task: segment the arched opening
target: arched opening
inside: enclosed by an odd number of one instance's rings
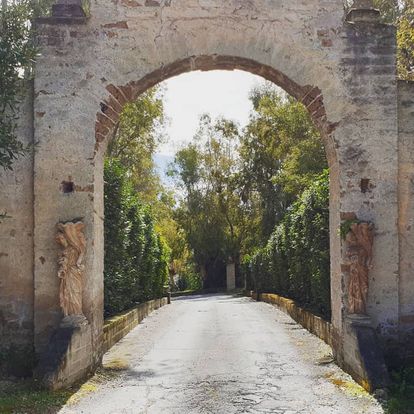
[[[141,80],[129,82],[125,85],[116,86],[112,84],[105,86],[109,96],[100,104],[100,109],[97,114],[95,131],[96,135],[95,158],[101,160],[108,144],[116,129],[120,114],[125,104],[133,101],[142,93],[163,81],[190,71],[233,70],[237,69],[257,75],[269,81],[283,89],[287,93],[305,106],[314,124],[320,133],[326,152],[327,159],[331,172],[330,188],[332,192],[337,194],[336,185],[336,155],[332,140],[332,134],[336,126],[328,121],[324,105],[322,93],[318,87],[307,85],[303,86],[299,85],[277,70],[249,59],[234,57],[213,55],[215,56],[205,56],[193,57],[167,65],[145,76]],[[340,290],[334,287],[336,310],[333,305],[333,311],[340,309],[340,304],[342,300]],[[339,244],[337,235],[331,231],[331,243]],[[331,205],[331,222],[338,219],[339,214],[336,209],[332,218],[332,203]],[[334,271],[331,270],[331,278]],[[98,165],[103,163],[99,160]]]
[[[5,238],[1,250],[2,266],[9,274],[3,285],[2,307],[6,310],[6,335],[15,346],[21,339],[39,355],[43,354],[62,320],[59,292],[58,260],[62,252],[55,242],[57,224],[81,220],[85,226],[85,237],[83,310],[89,325],[88,339],[91,358],[75,366],[83,365],[71,378],[98,364],[101,356],[103,284],[103,157],[107,143],[124,104],[152,86],[169,77],[194,70],[239,69],[258,74],[280,86],[307,107],[325,142],[331,174],[330,213],[331,229],[332,333],[339,362],[362,383],[368,377],[361,349],[369,338],[371,350],[379,343],[393,342],[411,323],[412,307],[406,286],[409,282],[409,250],[402,241],[409,228],[404,230],[406,204],[404,185],[400,185],[407,163],[401,166],[405,145],[400,139],[407,122],[401,119],[401,109],[409,98],[402,98],[395,81],[395,31],[375,18],[379,14],[365,2],[355,2],[356,9],[345,19],[341,0],[327,2],[323,0],[272,2],[262,0],[245,2],[193,1],[186,2],[164,1],[133,1],[93,2],[90,18],[73,18],[69,0],[59,9],[65,13],[38,21],[37,38],[41,52],[37,60],[33,95],[22,123],[22,133],[29,143],[38,142],[33,159],[23,165],[25,184],[11,177],[5,181],[12,211],[19,212],[10,226],[10,235],[19,234],[13,245]],[[366,296],[366,334],[356,335],[355,322],[348,299],[354,299],[349,287],[350,271],[348,244],[339,238],[336,230],[354,220],[375,226],[375,241],[372,253],[373,271],[364,268],[363,283],[358,288]]]

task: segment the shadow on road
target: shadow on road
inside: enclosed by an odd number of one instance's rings
[[[238,294],[236,293],[227,293],[224,292],[220,293],[203,293],[191,295],[180,296],[174,297],[172,298],[172,302],[181,301],[207,301],[214,298],[215,300],[218,298],[225,300],[237,298],[238,298],[242,297]]]

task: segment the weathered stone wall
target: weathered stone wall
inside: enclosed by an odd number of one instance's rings
[[[367,311],[386,348],[388,340],[393,342],[398,335],[398,269],[399,254],[398,217],[398,133],[395,27],[373,23],[362,22],[346,24],[343,32],[344,42],[340,60],[343,77],[342,81],[351,99],[350,112],[341,120],[342,134],[338,156],[340,167],[340,190],[343,194],[340,210],[342,220],[357,219],[374,222],[375,227],[373,261],[369,276],[369,290]],[[345,286],[345,310],[347,306],[348,267],[343,259],[341,283]],[[342,242],[342,259],[346,252],[346,246]],[[338,286],[333,285],[333,296]]]
[[[133,309],[105,320],[103,331],[103,342],[102,351],[106,352],[133,329],[148,315],[155,310],[168,304],[168,298],[162,298],[146,302],[139,305]]]
[[[304,327],[308,331],[322,340],[327,344],[331,346],[333,345],[332,329],[332,324],[326,320],[302,308],[293,300],[275,294],[261,293],[259,299],[261,301],[275,305],[294,320]],[[257,293],[252,291],[246,291],[245,293],[247,296],[257,300]]]
[[[400,250],[398,221],[400,212],[398,178],[401,174],[398,162],[399,141],[398,104],[395,55],[395,28],[375,22],[375,12],[368,12],[370,21],[345,21],[342,0],[250,0],[120,1],[95,0],[91,5],[91,18],[57,16],[39,20],[38,29],[41,52],[36,69],[34,111],[35,141],[39,143],[35,154],[34,203],[34,274],[27,268],[24,280],[34,279],[34,333],[36,352],[42,353],[61,318],[58,297],[57,259],[58,249],[54,239],[56,222],[82,218],[86,226],[87,247],[84,298],[84,312],[91,326],[93,363],[100,360],[103,328],[103,159],[106,147],[123,106],[148,88],[170,77],[193,70],[240,69],[260,75],[280,86],[307,106],[324,139],[331,171],[330,221],[331,228],[332,296],[332,328],[334,348],[341,363],[348,340],[354,344],[354,338],[347,338],[344,322],[348,307],[347,290],[349,271],[344,259],[346,246],[337,233],[341,220],[356,219],[371,221],[375,224],[374,257],[369,282],[368,313],[385,346],[398,336],[402,319],[400,313],[402,304],[405,312],[411,305],[408,296],[399,302],[404,284],[399,282]],[[7,263],[18,262],[18,252],[12,252]]]
[[[398,115],[399,125],[399,220],[400,242],[399,297],[400,319],[400,341],[401,345],[400,350],[402,356],[414,356],[414,82],[410,82],[400,81],[398,85],[399,96],[398,107],[399,111]]]
[[[42,21],[38,28],[42,54],[37,63],[35,86],[35,111],[45,115],[35,119],[35,132],[39,145],[36,155],[35,202],[35,288],[35,339],[37,350],[41,353],[60,317],[56,258],[57,248],[54,242],[54,228],[58,221],[84,217],[87,238],[86,277],[84,312],[92,326],[92,332],[98,354],[102,328],[103,213],[102,192],[102,161],[108,137],[123,104],[149,87],[171,76],[197,69],[244,69],[269,78],[306,103],[328,136],[333,124],[342,120],[344,108],[353,109],[338,77],[339,57],[342,44],[341,30],[344,16],[341,1],[311,1],[271,2],[263,0],[226,2],[189,0],[184,2],[137,7],[139,2],[109,2],[101,0],[92,4],[91,17],[85,24],[65,25],[54,19]],[[331,163],[335,164],[335,144],[332,137],[325,136]],[[340,292],[335,297],[336,320],[341,321],[342,304]],[[73,182],[74,192],[67,194],[63,192],[63,182]],[[339,205],[335,205],[335,225],[339,224]],[[336,193],[339,201],[338,181],[333,180]],[[335,253],[337,264],[340,253],[337,249]]]
[[[93,336],[99,345],[102,326],[101,318],[103,245],[102,230],[102,160],[105,148],[123,105],[151,86],[169,77],[192,70],[243,69],[266,77],[306,104],[324,137],[331,170],[331,234],[333,327],[338,339],[336,349],[339,355],[346,342],[343,332],[343,316],[347,308],[347,268],[341,266],[344,251],[337,232],[341,219],[354,218],[373,221],[376,228],[374,262],[370,276],[369,313],[382,338],[396,336],[398,323],[398,253],[397,152],[397,92],[395,74],[395,29],[377,22],[344,23],[342,1],[268,1],[264,0],[223,2],[214,0],[142,4],[138,2],[109,2],[101,0],[92,3],[91,18],[84,24],[72,25],[60,24],[57,19],[45,20],[39,28],[42,54],[37,66],[35,110],[46,115],[36,119],[36,138],[40,143],[36,158],[36,215],[35,284],[40,300],[35,303],[35,335],[37,349],[41,350],[58,319],[56,264],[52,230],[57,221],[83,217],[87,225],[88,250],[85,313],[93,328]],[[62,194],[63,181],[73,181],[75,190],[72,194]],[[40,263],[37,258],[46,257],[46,263]]]
[[[236,287],[236,268],[235,263],[227,263],[226,268],[226,286],[228,291],[234,290]]]
[[[33,158],[32,147],[28,154],[18,159],[13,165],[13,171],[0,171],[0,213],[6,213],[9,217],[0,224],[0,371],[4,370],[18,375],[24,374],[27,369],[30,371],[33,360],[33,300],[34,296],[33,275]],[[27,145],[33,145],[33,82],[28,82],[26,86],[26,96],[20,107],[20,114],[16,132],[20,141]],[[25,357],[21,358],[22,353]]]

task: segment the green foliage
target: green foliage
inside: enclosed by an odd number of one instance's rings
[[[195,138],[195,142],[180,150],[176,155],[171,171],[183,195],[179,206],[176,210],[175,218],[184,232],[196,263],[207,271],[207,278],[214,277],[221,286],[224,282],[224,275],[221,269],[230,256],[237,261],[247,226],[247,215],[238,193],[237,181],[238,165],[238,152],[239,132],[237,126],[233,122],[223,119],[213,122],[207,114],[201,117],[199,130]]]
[[[168,267],[170,252],[164,240],[155,232],[154,221],[150,209],[141,204],[125,169],[118,160],[106,161],[104,173],[105,183],[105,243],[104,302],[106,315],[111,315],[129,308],[139,303],[155,298],[162,297],[165,284],[168,280]]]
[[[241,138],[240,154],[242,167],[240,177],[240,181],[244,200],[248,200],[259,214],[258,221],[260,228],[255,232],[259,234],[259,239],[251,241],[253,245],[266,242],[275,226],[284,216],[288,208],[299,195],[327,165],[324,148],[319,134],[314,126],[306,109],[303,105],[293,99],[286,96],[269,83],[253,90],[250,98],[253,104],[254,110],[251,114],[249,123]]]
[[[414,412],[414,365],[412,364],[391,373],[392,383],[389,394],[389,399],[387,403],[387,408],[386,412],[389,414],[410,414]]]
[[[114,138],[109,144],[107,152],[107,156],[112,159],[116,159],[128,170],[131,182],[135,191],[139,193],[143,202],[152,204],[157,202],[159,193],[163,191],[155,166],[153,159],[153,155],[157,147],[163,139],[164,117],[164,111],[161,91],[156,88],[152,88],[141,95],[134,101],[126,105],[122,111],[116,133]]]
[[[239,265],[239,260],[267,242],[275,226],[282,220],[300,194],[310,185],[327,166],[324,148],[320,136],[303,105],[289,98],[273,86],[267,83],[252,91],[250,97],[253,107],[247,127],[241,132],[233,122],[223,119],[213,122],[208,115],[200,119],[200,128],[194,142],[177,153],[172,172],[184,194],[182,201],[176,212],[176,219],[184,230],[189,245],[193,251],[196,263],[208,271],[208,263],[225,263],[231,256]]]
[[[5,414],[14,414],[18,413],[31,414],[37,414],[54,413],[58,412],[67,401],[74,394],[75,390],[68,390],[50,391],[40,388],[39,385],[31,381],[24,381],[20,381],[15,383],[9,382],[0,384],[0,413]]]
[[[296,202],[292,205],[283,219],[275,228],[266,246],[258,251],[250,257],[246,257],[242,264],[242,268],[246,275],[249,289],[256,289],[263,292],[274,292],[292,298],[304,306],[314,310],[326,318],[330,318],[330,268],[329,245],[329,177],[327,169],[323,174],[310,185]]]
[[[345,240],[346,237],[351,230],[352,225],[355,224],[360,223],[360,221],[358,220],[346,220],[341,223],[339,232],[340,232],[341,239]]]
[[[17,157],[25,154],[30,150],[17,138],[16,131],[17,111],[24,94],[24,84],[23,80],[31,77],[37,52],[33,39],[33,32],[31,22],[36,16],[45,15],[53,2],[53,0],[20,0],[3,2],[0,12],[0,168],[12,170],[12,164]]]
[[[397,37],[398,53],[398,73],[400,78],[402,79],[414,81],[414,25],[413,20],[410,20],[406,17],[404,17],[399,20]]]
[[[414,4],[412,0],[375,0],[376,7],[378,7],[385,22],[395,24],[397,28],[397,63],[398,75],[401,79],[408,80],[414,80]]]
[[[30,0],[9,4],[6,8],[2,9],[0,17],[0,167],[6,169],[11,169],[13,161],[20,155],[22,155],[28,150],[18,139],[16,132],[17,109],[23,95],[23,87],[22,76],[30,72],[36,55],[36,50],[31,41],[30,42],[31,31],[28,21],[33,17],[33,11]]]
[[[179,280],[178,278],[176,289],[179,291],[196,291],[202,289],[203,285],[200,275],[197,271],[193,262],[188,261],[185,266],[184,265],[179,274]]]

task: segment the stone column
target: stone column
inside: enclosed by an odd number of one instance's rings
[[[232,260],[227,263],[226,270],[226,281],[227,291],[231,291],[235,289],[236,287],[236,275],[235,264]]]
[[[356,0],[347,16],[344,28],[345,41],[341,64],[346,87],[355,104],[355,113],[335,132],[343,134],[338,152],[341,163],[341,183],[345,196],[341,200],[340,218],[344,229],[351,223],[369,222],[373,224],[373,259],[368,261],[369,269],[368,280],[362,280],[361,288],[369,290],[361,295],[363,304],[357,306],[355,294],[355,282],[352,277],[358,255],[349,251],[349,238],[341,241],[342,258],[340,279],[343,289],[340,332],[338,338],[338,308],[333,316],[334,330],[334,350],[338,363],[362,385],[367,389],[372,390],[386,386],[388,382],[387,372],[382,351],[389,349],[389,345],[394,339],[398,323],[398,264],[399,260],[398,229],[398,141],[397,108],[395,27],[381,23],[379,12],[370,0]],[[378,141],[380,136],[381,146]]]

